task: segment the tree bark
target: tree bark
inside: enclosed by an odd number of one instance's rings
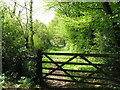
[[[104,11],[108,14],[113,15],[112,10],[109,4],[109,2],[106,2],[102,3]]]

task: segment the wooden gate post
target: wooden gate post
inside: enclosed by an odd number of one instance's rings
[[[37,52],[37,59],[36,70],[37,68],[36,72],[37,80],[38,80],[38,84],[42,87],[44,87],[44,83],[42,73],[42,52],[43,51],[39,50]]]

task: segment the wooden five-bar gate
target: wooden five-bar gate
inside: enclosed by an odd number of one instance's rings
[[[120,84],[120,81],[114,77],[109,74],[111,73],[106,72],[104,69],[107,67],[113,66],[113,64],[109,62],[110,63],[100,64],[96,64],[87,59],[87,57],[105,57],[103,58],[108,57],[110,60],[110,58],[114,58],[111,60],[118,60],[120,59],[120,55],[106,54],[87,54],[71,53],[43,53],[40,51],[38,51],[37,56],[37,66],[36,64],[37,70],[37,77],[39,81],[40,85],[45,86],[44,83],[45,80],[55,80],[69,82],[74,82],[87,84],[102,85],[111,85],[115,86],[116,84]],[[86,65],[86,66],[88,65],[94,67],[96,70],[91,71],[87,70],[78,70],[64,69],[64,65],[68,64],[71,65],[71,68],[73,64],[75,68],[75,65]],[[68,59],[68,60],[64,62],[60,61],[56,61],[51,58],[50,55],[68,56],[73,56]],[[74,62],[70,62],[72,61],[76,58],[79,57],[86,62],[88,63],[83,63],[77,62],[79,63]],[[87,76],[82,75],[82,74],[78,76],[70,74],[69,72],[87,73],[88,73]],[[50,75],[57,76],[70,77],[65,79],[54,78],[48,77],[50,76],[52,76]],[[45,67],[41,64],[48,64],[47,63],[56,65],[53,67]],[[102,77],[93,77],[93,76],[98,73],[102,73],[102,76]],[[56,71],[58,71],[56,70],[62,71],[65,73],[63,74],[59,74],[53,73]],[[43,56],[45,56],[48,60],[49,58],[49,62],[47,59],[47,61],[43,61]],[[41,72],[45,69],[45,70],[49,70],[49,72]],[[87,82],[87,78],[88,79],[93,79],[93,81],[89,81],[89,80]],[[109,83],[107,83],[105,82],[108,81],[113,81]],[[104,80],[102,81],[101,81],[99,80]],[[104,78],[103,75],[105,76]],[[105,80],[107,81],[103,81]],[[99,82],[96,82],[97,81]]]
[[[116,78],[112,76],[111,75],[110,73],[105,70],[107,68],[105,67],[110,67],[114,65],[113,63],[109,62],[110,63],[105,62],[104,64],[98,63],[93,63],[90,59],[89,61],[88,57],[93,57],[97,59],[98,62],[99,60],[99,58],[106,58],[114,60],[120,60],[120,55],[114,54],[88,54],[72,53],[44,53],[38,50],[36,61],[37,62],[36,67],[36,77],[38,81],[39,84],[44,87],[46,86],[44,82],[47,80],[53,80],[69,82],[73,82],[85,84],[96,85],[111,85],[115,86],[120,84],[120,81]],[[73,69],[69,68],[65,69],[64,66],[66,65],[70,65],[72,67],[73,64],[73,68],[77,65],[81,66],[83,65],[87,67],[87,66],[94,67],[94,69],[92,70]],[[49,56],[72,56],[66,61],[55,60]],[[70,77],[68,78],[63,79],[59,78],[54,78],[49,76],[55,76]],[[82,60],[85,62],[79,62],[79,59],[77,62],[73,62],[74,58],[75,59],[79,57],[81,61]],[[55,73],[56,70],[62,71],[64,74]],[[44,60],[43,56],[44,57],[45,57],[49,60]],[[44,67],[45,63],[47,66],[48,67]],[[54,67],[50,67],[53,65],[54,63]],[[102,74],[100,75],[95,75],[97,74]],[[47,64],[51,64],[52,65],[47,65]],[[74,73],[78,73],[79,74],[74,74]],[[48,70],[47,72],[44,70]]]

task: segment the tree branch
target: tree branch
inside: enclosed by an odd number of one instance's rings
[[[27,10],[31,10],[29,9],[28,8],[23,6],[16,2],[16,4],[22,7],[22,8],[26,8]],[[15,2],[13,0],[11,1]]]
[[[87,7],[85,8],[94,9],[104,9],[102,8],[95,8],[91,7]]]

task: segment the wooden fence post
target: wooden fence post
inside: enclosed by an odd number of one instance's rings
[[[37,60],[36,69],[37,67],[36,74],[38,82],[38,84],[42,87],[44,87],[44,83],[42,73],[42,52],[43,51],[39,50],[37,52]]]

